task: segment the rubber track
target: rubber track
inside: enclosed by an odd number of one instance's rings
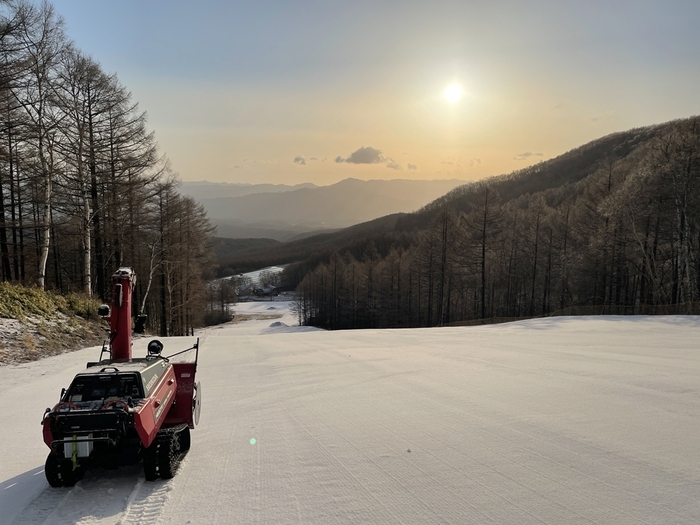
[[[155,461],[158,469],[157,476],[163,479],[167,479],[173,476],[178,469],[180,463],[188,451],[180,452],[176,460],[177,462],[171,476],[164,476],[160,473],[168,471],[172,460],[172,455],[171,444],[174,435],[185,430],[188,426],[185,424],[181,424],[172,427],[164,428],[158,431],[156,438],[149,448],[146,450],[144,460],[144,473],[146,470],[148,462]],[[155,454],[155,458],[151,457]]]

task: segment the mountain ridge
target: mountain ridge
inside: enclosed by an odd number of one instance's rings
[[[460,185],[430,202],[415,212],[390,214],[327,234],[322,233],[299,240],[285,243],[271,250],[248,254],[267,265],[288,263],[294,260],[303,260],[306,252],[307,268],[327,257],[331,250],[348,250],[356,256],[362,256],[362,247],[375,240],[385,238],[393,236],[412,236],[424,229],[445,207],[456,213],[468,213],[472,207],[474,189],[485,184],[498,191],[502,203],[540,193],[559,200],[565,199],[582,190],[581,184],[603,167],[629,157],[656,137],[682,126],[691,119],[677,119],[672,121],[609,134],[572,149],[556,157],[516,171]],[[235,267],[237,263],[235,254],[220,261],[220,271]]]

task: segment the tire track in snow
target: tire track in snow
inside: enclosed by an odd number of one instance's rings
[[[59,489],[48,488],[43,491],[35,498],[16,516],[11,525],[43,525],[69,496],[71,491],[67,491]]]
[[[158,521],[162,513],[165,506],[170,498],[170,493],[172,490],[172,480],[151,482],[146,483],[144,479],[141,478],[129,498],[126,509],[122,517],[117,523],[117,525],[155,525]]]
[[[171,485],[172,480],[145,483],[143,477],[136,477],[142,467],[138,465],[111,471],[88,471],[84,479],[72,488],[47,488],[39,493],[12,521],[10,525],[110,525],[115,523],[119,525],[155,525],[170,497]],[[0,516],[0,523],[4,523]]]
[[[116,517],[123,512],[127,497],[134,487],[136,467],[126,467],[113,471],[98,469],[87,471],[84,478],[71,488],[45,488],[18,514],[12,523],[14,525],[39,525],[43,524],[66,525],[113,524]]]

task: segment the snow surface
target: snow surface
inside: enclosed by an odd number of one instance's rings
[[[617,317],[553,318],[490,326],[403,330],[301,331],[285,303],[275,302],[275,320],[267,302],[237,305],[237,310],[260,314],[262,318],[203,331],[198,376],[204,386],[201,425],[192,432],[192,448],[175,479],[145,483],[140,465],[114,471],[94,470],[72,489],[50,489],[45,480],[42,466],[49,449],[42,443],[40,421],[44,408],[54,404],[60,391],[98,352],[93,348],[22,365],[0,368],[1,441],[4,452],[0,465],[0,524],[216,524],[220,523],[399,524],[695,524],[700,523],[700,317]],[[165,338],[166,352],[190,346],[192,338]],[[146,339],[135,342],[135,355],[145,351]]]
[[[253,284],[257,285],[261,284],[259,282],[260,276],[262,272],[280,273],[284,270],[285,266],[270,266],[265,268],[245,273],[230,276],[222,278],[224,280],[229,280],[235,277],[245,277],[250,278]]]

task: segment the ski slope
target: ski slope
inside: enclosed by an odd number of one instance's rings
[[[239,304],[238,311],[268,317],[202,331],[199,374],[204,394],[200,426],[192,432],[192,448],[175,479],[145,483],[140,465],[115,471],[93,470],[72,489],[50,489],[44,479],[43,464],[48,451],[42,440],[39,422],[45,408],[54,404],[62,387],[98,353],[93,348],[18,366],[0,368],[1,441],[4,453],[0,465],[0,524],[299,524],[698,524],[700,516],[700,317],[634,317],[554,318],[480,327],[329,332],[296,328],[286,302]],[[163,339],[167,352],[190,346],[192,338]],[[144,351],[146,339],[135,342],[135,355]]]

